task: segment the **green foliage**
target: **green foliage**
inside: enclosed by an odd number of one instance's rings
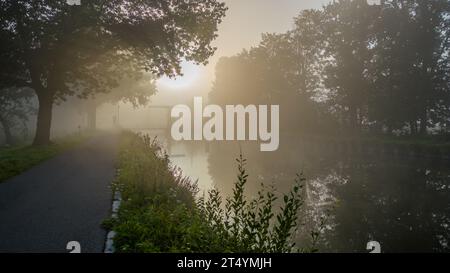
[[[237,180],[234,185],[233,195],[225,200],[225,209],[222,209],[222,200],[219,192],[215,189],[208,191],[208,198],[203,198],[199,200],[198,205],[201,211],[205,216],[208,224],[213,230],[217,234],[222,238],[222,244],[229,244],[225,247],[233,252],[251,252],[262,253],[273,252],[277,253],[284,252],[290,252],[294,250],[294,245],[292,241],[298,226],[297,217],[298,210],[302,204],[301,193],[302,183],[305,180],[300,176],[296,179],[295,184],[292,190],[289,194],[283,195],[283,204],[278,212],[275,211],[277,198],[274,193],[275,189],[273,186],[267,189],[262,185],[257,197],[252,200],[247,200],[245,193],[245,185],[247,182],[248,175],[245,167],[246,161],[241,154],[237,160],[238,166],[238,173]]]
[[[219,190],[211,189],[206,195],[196,198],[198,190],[197,185],[184,176],[179,169],[171,167],[167,156],[156,141],[144,136],[140,137],[130,133],[124,133],[122,138],[119,173],[115,187],[122,192],[123,200],[117,219],[105,221],[105,226],[116,231],[115,243],[116,249],[120,252],[243,252],[267,253],[296,251],[293,241],[298,225],[297,215],[302,203],[302,184],[305,180],[299,175],[291,191],[283,196],[280,207],[278,207],[274,187],[262,187],[255,199],[249,199],[244,195],[248,176],[245,166],[246,161],[241,154],[237,160],[238,174],[232,195],[223,202]]]

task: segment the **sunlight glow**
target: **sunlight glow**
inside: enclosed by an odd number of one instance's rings
[[[158,80],[157,85],[158,83],[158,88],[166,88],[175,90],[184,89],[191,87],[195,83],[199,77],[200,73],[200,67],[195,64],[190,62],[184,61],[182,64],[182,71],[183,75],[175,78],[171,78],[164,76]]]

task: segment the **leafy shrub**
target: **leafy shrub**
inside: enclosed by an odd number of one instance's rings
[[[201,214],[204,216],[208,225],[222,240],[222,244],[226,245],[227,250],[234,252],[256,252],[261,253],[276,252],[290,252],[294,250],[294,244],[291,240],[297,229],[297,217],[299,208],[302,204],[301,195],[302,184],[305,180],[299,175],[296,180],[292,190],[283,196],[283,204],[277,214],[275,211],[275,203],[277,200],[273,186],[267,190],[263,185],[258,193],[258,197],[252,200],[247,200],[244,194],[248,176],[245,166],[246,161],[241,154],[237,160],[238,173],[237,180],[234,185],[233,193],[232,197],[228,197],[223,208],[222,203],[222,199],[219,190],[213,189],[208,192],[208,198],[200,198],[197,204]]]

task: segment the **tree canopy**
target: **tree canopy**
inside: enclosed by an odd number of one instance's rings
[[[35,91],[39,101],[39,109],[35,144],[47,144],[50,138],[51,111],[54,101],[76,94],[86,97],[91,93],[106,92],[117,84],[118,76],[125,74],[122,63],[131,63],[140,69],[159,75],[175,76],[180,73],[180,64],[183,59],[204,64],[216,49],[209,44],[216,37],[217,27],[225,13],[226,9],[224,4],[215,0],[198,1],[194,0],[103,0],[81,1],[81,5],[68,5],[66,1],[36,0],[31,1],[1,0],[0,5],[0,26],[2,66],[1,72],[2,84],[7,86],[30,87]]]

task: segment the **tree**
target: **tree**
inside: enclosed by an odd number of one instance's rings
[[[224,4],[214,0],[199,1],[195,0],[116,0],[106,1],[102,0],[82,1],[80,6],[72,6],[63,1],[39,0],[28,1],[20,0],[2,0],[0,4],[0,31],[8,47],[1,47],[2,51],[0,55],[8,57],[6,62],[17,65],[17,71],[12,75],[2,67],[1,74],[10,75],[9,86],[31,87],[38,97],[39,105],[36,133],[34,145],[49,144],[53,102],[78,93],[85,97],[94,92],[107,91],[116,84],[112,75],[121,69],[119,64],[122,60],[134,63],[141,69],[160,75],[173,76],[180,73],[180,62],[184,59],[205,64],[215,49],[209,44],[216,36],[217,26],[225,14],[226,9]],[[106,74],[90,74],[97,67],[109,67],[113,70]]]
[[[273,103],[281,105],[283,128],[299,128],[303,131],[318,133],[317,129],[329,133],[338,129],[349,134],[374,133],[426,135],[429,127],[448,128],[450,110],[450,0],[386,0],[372,6],[365,0],[338,0],[330,3],[321,9],[303,11],[295,19],[295,29],[282,34],[265,34],[260,44],[235,56],[221,60],[216,67],[216,78],[211,95],[212,101],[220,104]]]
[[[0,124],[3,130],[5,136],[6,144],[12,145],[14,142],[13,130],[20,126],[20,122],[26,130],[26,123],[29,119],[30,115],[35,114],[36,110],[31,100],[34,98],[33,91],[27,88],[22,88],[18,90],[14,89],[5,89],[0,90]]]
[[[295,20],[296,29],[282,34],[263,34],[261,43],[249,50],[245,50],[236,56],[221,59],[216,68],[216,77],[210,97],[212,102],[223,105],[232,104],[279,104],[282,112],[280,122],[285,131],[294,131],[300,128],[304,131],[317,129],[318,108],[313,100],[321,84],[319,74],[321,63],[319,62],[320,48],[318,44],[320,40],[316,25],[320,19],[320,13],[313,10],[305,10]]]
[[[427,134],[427,125],[431,121],[435,124],[446,119],[448,115],[448,74],[450,62],[448,58],[449,44],[449,0],[414,1],[384,1],[376,25],[376,57],[372,73],[374,78],[377,93],[372,94],[373,110],[373,119],[385,122],[390,129],[401,129],[407,125],[411,134]]]
[[[365,119],[366,108],[370,85],[370,80],[367,73],[373,56],[373,51],[370,46],[374,42],[373,31],[374,19],[376,15],[376,9],[364,0],[341,0],[325,6],[322,24],[323,31],[325,39],[323,44],[328,64],[325,69],[325,85],[332,93],[333,102],[339,107],[348,128],[353,132],[359,131]]]

